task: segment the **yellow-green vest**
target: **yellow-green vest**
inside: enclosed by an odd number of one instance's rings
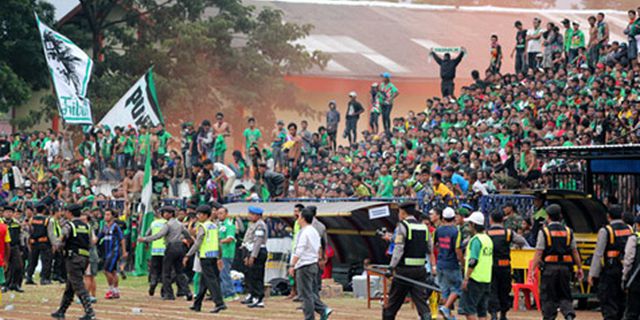
[[[217,226],[212,222],[207,220],[205,223],[201,223],[198,225],[204,229],[205,235],[199,250],[199,258],[219,258],[219,236]]]
[[[470,278],[480,283],[491,283],[491,278],[493,262],[493,243],[490,237],[483,233],[478,233],[469,240],[466,250],[465,267],[465,275],[467,274],[471,251],[470,245],[474,239],[478,239],[481,244],[481,248],[476,266],[470,276]]]
[[[165,242],[163,238],[161,238],[152,242],[151,247],[151,256],[164,256],[165,250],[166,250],[166,246]],[[153,221],[151,225],[151,235],[157,234],[163,227],[167,222],[167,220],[163,218],[158,218]]]

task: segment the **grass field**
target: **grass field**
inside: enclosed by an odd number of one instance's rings
[[[214,306],[210,301],[203,304],[203,312],[195,313],[189,310],[190,302],[182,300],[170,301],[162,301],[158,295],[150,298],[147,294],[147,286],[146,277],[129,277],[121,283],[121,299],[115,300],[103,300],[106,284],[105,277],[101,274],[98,278],[98,303],[94,306],[99,319],[124,319],[129,320],[158,319],[256,319],[275,320],[302,319],[302,312],[295,309],[297,305],[281,297],[274,297],[268,298],[264,309],[249,309],[237,302],[228,303],[229,309],[217,315],[206,312]],[[3,294],[2,307],[0,311],[0,319],[47,319],[50,313],[57,309],[64,286],[59,284],[47,286],[24,286],[25,293],[20,294],[11,292]],[[367,309],[365,300],[344,297],[335,299],[329,299],[324,302],[335,310],[330,319],[363,319],[372,320],[381,318],[381,307],[379,303],[374,303],[371,309]],[[509,319],[540,319],[540,314],[534,311],[510,313]],[[406,304],[398,315],[398,319],[418,319],[415,311],[410,304]],[[76,319],[82,315],[81,305],[74,303],[67,313],[67,319]],[[594,319],[601,318],[600,314],[593,312],[578,312],[578,318],[587,319]],[[14,310],[8,311],[3,309],[8,305],[12,305]],[[134,308],[142,309],[140,313],[133,313]]]

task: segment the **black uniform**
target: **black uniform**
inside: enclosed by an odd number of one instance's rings
[[[40,276],[40,284],[50,284],[52,255],[52,249],[50,241],[48,237],[48,228],[49,218],[41,214],[37,214],[30,220],[31,232],[29,242],[31,249],[27,273],[27,284],[33,284],[33,274],[40,258],[42,261],[42,270]]]
[[[7,225],[10,236],[12,240],[10,244],[10,249],[11,251],[8,263],[7,278],[7,283],[6,287],[10,290],[22,291],[21,287],[24,274],[24,266],[22,254],[23,248],[21,241],[21,236],[22,228],[19,222],[14,219],[6,219],[5,221]]]
[[[391,267],[395,269],[395,274],[400,275],[421,282],[426,282],[427,278],[427,273],[425,268],[426,258],[430,252],[429,246],[428,231],[425,225],[420,223],[414,217],[409,217],[403,221],[399,222],[396,231],[394,254],[394,258],[392,258]],[[427,304],[427,299],[430,294],[427,290],[405,282],[394,277],[390,288],[389,299],[383,309],[382,320],[393,320],[404,302],[407,294],[411,295],[412,300],[415,305],[421,320],[431,319],[430,310]]]
[[[628,239],[633,233],[632,228],[620,220],[615,220],[603,228],[606,233],[606,243],[602,259],[604,263],[601,271],[599,275],[598,290],[598,298],[600,303],[603,319],[608,320],[621,320],[624,314],[624,308],[625,294],[621,287],[622,271],[622,260],[624,257],[624,250]]]
[[[489,312],[495,316],[498,312],[502,312],[502,319],[506,319],[506,313],[512,307],[510,293],[512,288],[511,284],[510,247],[514,233],[511,229],[507,229],[500,225],[491,225],[487,231],[487,234],[493,242],[493,260],[491,288],[491,295],[489,301]]]
[[[67,278],[65,290],[58,310],[52,316],[55,318],[63,318],[66,311],[72,303],[74,294],[77,295],[81,302],[85,312],[85,316],[79,319],[95,319],[95,314],[92,308],[89,294],[84,284],[83,277],[89,263],[90,235],[90,230],[89,225],[83,222],[78,218],[74,218],[73,220],[66,223],[63,230],[65,262],[67,273]],[[79,206],[73,210],[81,210]]]
[[[572,297],[570,285],[574,260],[573,262],[572,254],[575,244],[573,232],[570,228],[564,226],[558,222],[553,222],[542,229],[541,234],[543,238],[543,242],[536,245],[536,249],[544,246],[542,257],[544,264],[541,274],[540,296],[543,319],[555,319],[559,308],[565,317],[575,318],[575,314],[572,303]]]

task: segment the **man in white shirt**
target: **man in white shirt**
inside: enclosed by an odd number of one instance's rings
[[[315,280],[319,271],[318,266],[318,262],[321,249],[321,241],[320,236],[314,227],[311,225],[314,217],[313,211],[303,209],[297,220],[300,226],[300,230],[297,235],[296,244],[293,253],[293,257],[289,271],[290,276],[295,276],[298,294],[303,304],[304,320],[315,320],[314,311],[321,315],[320,320],[326,320],[332,312],[320,299],[317,288],[317,283]]]
[[[526,38],[527,44],[527,53],[528,67],[535,69],[537,68],[537,56],[541,54],[542,50],[542,37],[543,31],[540,26],[542,21],[536,17],[533,21],[533,29],[527,30],[527,34]]]

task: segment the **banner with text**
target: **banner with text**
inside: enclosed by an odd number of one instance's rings
[[[36,19],[40,33],[45,56],[53,82],[58,101],[59,112],[64,121],[69,124],[93,124],[90,102],[86,97],[87,87],[90,80],[93,65],[92,61],[84,51],[67,38],[41,22],[36,14]]]
[[[164,122],[160,110],[156,95],[152,72],[150,69],[142,78],[137,81],[104,117],[99,124],[109,126],[112,130],[117,126],[126,128],[129,127],[136,129],[143,124],[150,128]]]

